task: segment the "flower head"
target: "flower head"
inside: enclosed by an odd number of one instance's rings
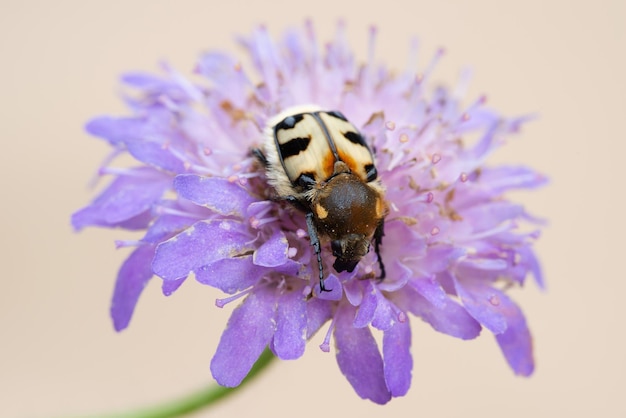
[[[338,365],[359,396],[381,404],[408,392],[412,374],[410,315],[420,318],[438,331],[462,339],[476,338],[484,327],[492,333],[515,374],[530,375],[534,370],[531,337],[522,312],[506,293],[506,288],[523,285],[530,273],[541,287],[543,280],[531,244],[539,236],[535,220],[520,206],[503,197],[508,190],[534,188],[546,182],[542,176],[523,166],[486,166],[486,158],[520,127],[526,118],[507,118],[486,107],[483,97],[464,107],[461,102],[465,79],[453,91],[429,86],[430,71],[440,56],[438,52],[428,69],[418,74],[414,68],[398,75],[373,63],[374,30],[368,62],[357,66],[339,24],[337,36],[322,51],[309,24],[304,31],[291,31],[275,42],[262,27],[240,42],[252,60],[250,69],[228,54],[212,52],[202,55],[195,70],[202,80],[193,83],[166,65],[164,77],[132,72],[122,80],[134,93],[125,98],[133,115],[126,117],[96,117],[86,126],[89,133],[108,141],[113,150],[100,172],[113,180],[93,202],[73,215],[73,227],[98,226],[144,231],[140,240],[118,244],[135,247],[119,271],[110,310],[116,330],[126,329],[143,288],[154,275],[162,280],[163,294],[170,295],[191,275],[200,282],[220,289],[230,296],[216,301],[219,306],[238,301],[211,362],[212,374],[221,385],[237,387],[267,345],[282,360],[302,357],[308,339],[319,339],[321,349],[329,352],[333,339]],[[377,256],[373,250],[364,256],[353,271],[335,272],[329,243],[322,241],[322,259],[328,292],[320,292],[317,260],[310,241],[304,212],[275,197],[264,170],[250,150],[263,144],[263,130],[271,118],[290,106],[312,103],[329,110],[340,110],[362,133],[372,150],[388,208],[380,254],[386,265],[386,279],[376,280]],[[116,167],[117,156],[128,154],[138,162],[135,167]],[[382,347],[378,347],[373,332],[382,332]],[[324,336],[313,337],[322,328]]]

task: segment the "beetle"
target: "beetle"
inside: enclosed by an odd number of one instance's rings
[[[268,181],[280,199],[288,201],[295,207],[305,213],[309,238],[317,257],[320,287],[321,291],[332,291],[324,286],[324,271],[321,254],[322,248],[320,239],[329,239],[332,252],[335,259],[333,266],[337,272],[352,272],[360,260],[370,251],[370,244],[373,240],[380,270],[379,280],[385,278],[385,268],[380,253],[380,247],[384,233],[384,219],[388,211],[384,196],[384,188],[378,177],[372,153],[361,133],[341,112],[334,110],[329,111],[313,105],[307,105],[288,108],[269,120],[265,129],[263,150],[254,148],[253,152],[265,168]]]

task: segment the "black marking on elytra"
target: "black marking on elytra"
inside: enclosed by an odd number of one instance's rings
[[[347,123],[347,119],[341,112],[337,111],[328,111],[327,114],[343,121],[346,121]]]
[[[283,145],[280,144],[278,138],[278,132],[281,130],[288,130],[293,129],[304,117],[303,113],[297,115],[292,115],[285,118],[274,126],[274,143],[278,150],[279,158],[281,164],[284,171],[287,172],[285,164],[284,159],[290,155],[283,155]],[[300,152],[299,150],[296,154]],[[288,145],[288,143],[284,145]]]
[[[315,186],[316,182],[315,177],[315,173],[309,172],[302,172],[298,177],[293,184],[299,186],[307,190],[308,190]]]
[[[363,137],[360,133],[352,131],[348,131],[343,133],[343,136],[351,142],[365,147],[367,148],[367,146]]]
[[[289,141],[283,144],[279,144],[279,150],[283,160],[284,160],[292,156],[298,155],[301,152],[307,149],[308,146],[311,141],[311,136],[307,137],[299,137],[290,139]]]
[[[377,176],[377,171],[376,167],[372,164],[366,164],[364,167],[367,177],[367,182],[370,182],[376,180]]]
[[[321,128],[329,146],[336,162],[339,158],[338,151],[330,133],[328,130],[328,128],[319,115],[319,114],[323,112],[315,112],[311,114],[315,119],[319,126]]]
[[[275,126],[275,133],[276,133],[280,130],[288,129],[292,129],[303,119],[304,115],[302,114],[298,114],[296,115],[292,115],[287,117],[280,122]]]

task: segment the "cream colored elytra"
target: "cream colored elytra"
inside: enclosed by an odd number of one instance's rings
[[[384,266],[379,253],[379,247],[383,234],[383,222],[388,209],[384,199],[384,189],[378,177],[372,154],[365,140],[356,127],[337,111],[328,111],[314,105],[304,105],[287,109],[269,120],[265,129],[264,155],[257,151],[266,166],[268,181],[280,198],[287,200],[306,213],[308,231],[318,259],[320,278],[320,288],[324,291],[320,240],[317,235],[330,239],[332,251],[337,260],[333,265],[337,271],[353,271],[358,262],[368,251],[373,238],[381,270],[380,278],[385,276]]]

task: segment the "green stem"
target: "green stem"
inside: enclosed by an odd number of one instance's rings
[[[180,417],[209,406],[230,395],[250,381],[275,358],[270,349],[265,349],[246,377],[238,387],[231,388],[214,385],[197,392],[164,404],[135,411],[100,416],[97,418],[169,418]]]

